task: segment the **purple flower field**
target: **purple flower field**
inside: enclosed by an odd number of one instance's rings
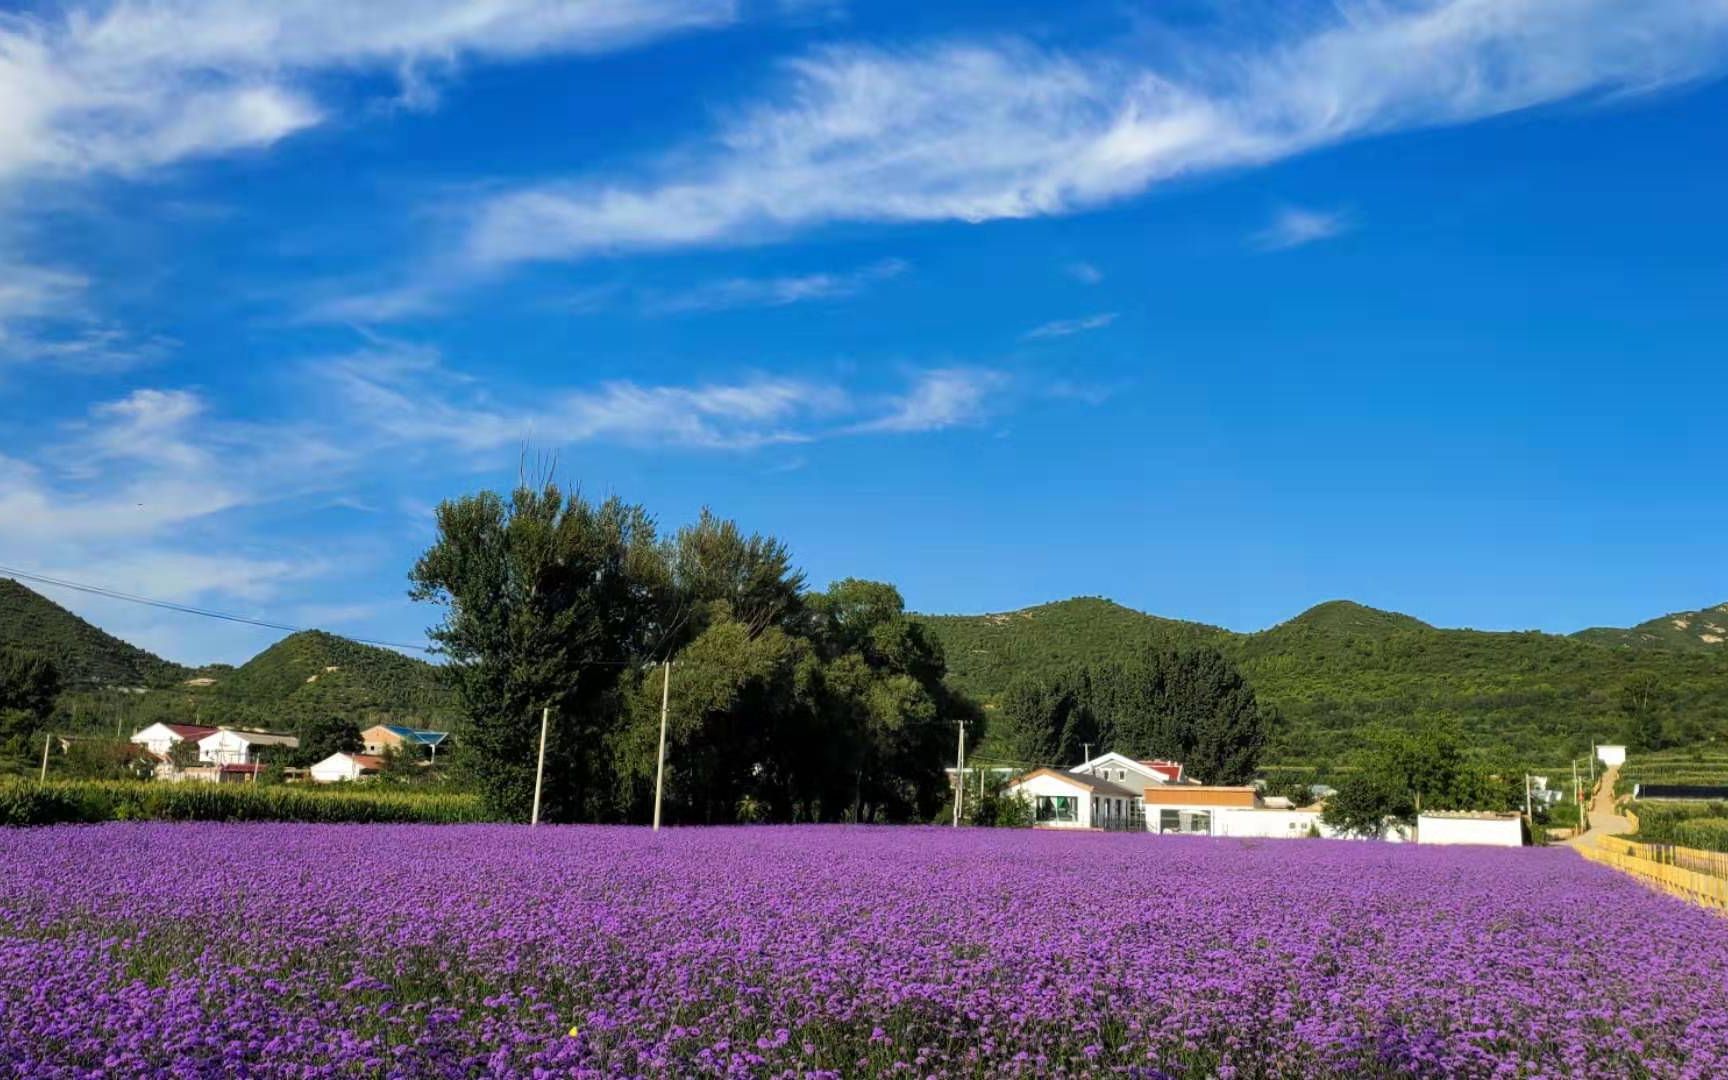
[[[667,831],[591,828],[118,824],[0,832],[0,1072],[13,1076],[1087,1076],[1728,1076],[1728,921],[1657,894],[1565,850],[1470,850],[1305,840],[1272,842],[936,829],[768,828]]]

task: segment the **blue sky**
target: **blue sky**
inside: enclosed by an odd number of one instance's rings
[[[407,602],[404,581],[440,499],[513,482],[523,447],[557,453],[565,480],[644,503],[670,528],[705,506],[787,540],[815,584],[851,574],[894,581],[917,610],[978,613],[1093,593],[1160,614],[1258,630],[1328,598],[1348,597],[1448,625],[1569,631],[1728,600],[1720,437],[1728,172],[1728,7],[1718,0],[1437,0],[1371,3],[847,3],[701,0],[159,2],[31,5],[0,17],[0,563],[185,603],[365,636],[417,641],[436,612]],[[241,660],[277,636],[72,594],[53,595],[105,627],[181,661]]]

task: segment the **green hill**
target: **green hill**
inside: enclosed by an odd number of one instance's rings
[[[57,730],[113,734],[137,729],[155,721],[206,723],[293,730],[309,717],[326,713],[352,717],[358,725],[391,720],[431,726],[448,725],[455,716],[454,700],[433,665],[387,649],[366,645],[318,630],[290,634],[239,667],[218,664],[192,669],[166,661],[110,635],[12,579],[0,579],[0,643],[47,655],[59,665],[66,688],[57,711]]]
[[[235,709],[263,712],[259,719],[281,724],[315,713],[348,714],[367,721],[393,719],[430,723],[449,721],[454,703],[433,665],[386,649],[363,644],[321,631],[303,631],[284,638],[216,681],[209,691],[213,703],[224,703]]]
[[[946,649],[951,684],[990,705],[1019,673],[1044,678],[1079,663],[1127,658],[1150,645],[1208,643],[1228,655],[1252,681],[1260,697],[1281,713],[1267,760],[1286,762],[1334,762],[1350,757],[1368,726],[1455,723],[1479,746],[1528,761],[1559,761],[1619,732],[1618,691],[1633,674],[1651,673],[1662,685],[1677,736],[1690,740],[1728,735],[1728,654],[1698,649],[1624,648],[1581,638],[1531,632],[1501,633],[1435,628],[1411,617],[1340,601],[1324,604],[1267,630],[1247,635],[1151,616],[1097,598],[1082,598],[1001,615],[925,618]]]
[[[12,579],[0,577],[0,644],[37,652],[55,661],[68,688],[168,686],[188,677],[188,670],[110,635],[66,609]]]
[[[1701,610],[1671,613],[1627,629],[1601,627],[1587,629],[1574,634],[1575,638],[1599,644],[1639,648],[1657,648],[1692,651],[1722,651],[1728,644],[1728,603]]]

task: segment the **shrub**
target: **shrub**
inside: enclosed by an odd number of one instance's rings
[[[334,790],[270,785],[104,781],[54,781],[43,783],[15,782],[0,783],[0,825],[36,825],[123,820],[233,821],[284,821],[338,823],[476,822],[489,820],[478,796],[464,793],[428,793],[404,791]]]

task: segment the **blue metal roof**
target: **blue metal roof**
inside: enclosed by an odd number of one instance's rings
[[[448,732],[436,731],[410,728],[405,726],[389,724],[384,727],[405,741],[422,745],[435,746],[440,744],[448,738]]]

